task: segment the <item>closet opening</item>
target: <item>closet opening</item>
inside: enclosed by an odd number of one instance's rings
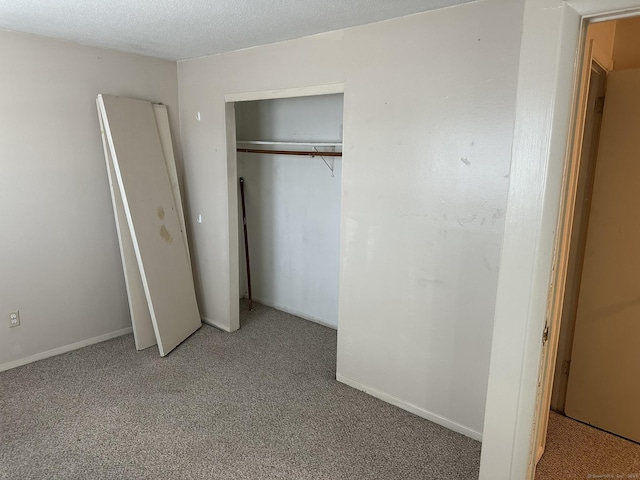
[[[239,318],[246,318],[250,294],[254,309],[266,306],[338,330],[338,323],[340,231],[342,182],[343,93],[236,101],[227,108],[229,156],[235,163],[229,171],[229,196],[235,195],[237,211],[229,213],[237,217],[237,239],[230,239],[231,261],[237,265],[237,291],[232,284],[231,295],[236,291],[235,302]]]

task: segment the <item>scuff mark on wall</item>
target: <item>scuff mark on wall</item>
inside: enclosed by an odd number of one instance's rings
[[[457,219],[458,223],[463,227],[465,227],[465,224],[468,223],[474,222],[477,218],[477,215],[475,214],[473,215],[460,218]]]
[[[420,278],[416,279],[416,285],[421,288],[426,288],[430,286],[431,285],[440,285],[444,283],[444,281],[440,279],[434,278]]]
[[[494,266],[489,260],[486,255],[484,256],[483,257],[483,261],[487,270],[492,271],[497,271],[498,269],[499,268],[495,267]]]

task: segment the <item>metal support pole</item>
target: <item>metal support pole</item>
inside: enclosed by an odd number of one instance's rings
[[[252,299],[251,276],[250,271],[249,248],[247,230],[246,211],[244,189],[244,178],[239,178],[241,195],[242,211],[242,216],[244,236],[245,254],[246,261],[247,281],[248,285],[249,305],[250,310],[252,310]]]

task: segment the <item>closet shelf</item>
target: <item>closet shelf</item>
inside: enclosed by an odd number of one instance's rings
[[[320,157],[330,171],[333,178],[334,174],[334,167],[335,157],[342,157],[342,152],[334,150],[338,148],[342,149],[342,142],[285,142],[263,141],[243,141],[237,140],[237,144],[261,146],[288,146],[301,148],[308,147],[314,148],[311,150],[289,150],[277,149],[255,148],[235,148],[238,153],[249,153],[279,155],[289,155],[314,157]],[[318,150],[318,147],[323,148],[334,148],[330,151],[324,150]],[[331,157],[331,163],[327,162],[326,157]]]
[[[238,140],[236,144],[261,145],[272,145],[295,146],[322,147],[342,147],[342,142],[299,142],[277,141],[266,141],[244,140]]]
[[[286,142],[264,141],[252,141],[246,140],[242,141],[238,140],[237,144],[260,147],[261,146],[278,146],[307,147],[313,148],[313,150],[267,149],[265,148],[248,148],[238,147],[236,151],[242,153],[274,154],[277,155],[291,155],[317,157],[341,157],[343,152],[334,150],[330,151],[322,150],[324,151],[317,150],[317,147],[324,148],[342,148],[342,143],[338,142]]]

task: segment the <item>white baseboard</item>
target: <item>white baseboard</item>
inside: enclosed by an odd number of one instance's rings
[[[464,435],[478,441],[482,441],[482,433],[476,431],[455,422],[447,418],[426,410],[397,398],[393,396],[362,384],[341,374],[337,374],[335,379],[347,385],[364,392],[386,402],[403,409],[451,430]]]
[[[76,350],[91,345],[124,335],[132,333],[132,327],[129,327],[102,335],[77,342],[50,350],[20,359],[0,364],[0,372],[41,360]]]
[[[231,334],[231,330],[228,325],[225,325],[221,323],[206,317],[202,316],[201,317],[201,321],[205,323],[216,328],[224,331]]]
[[[267,300],[257,298],[253,298],[254,302],[270,307],[278,310],[301,318],[324,326],[332,329],[336,331],[338,327],[327,322],[323,320],[305,313],[296,310]]]

